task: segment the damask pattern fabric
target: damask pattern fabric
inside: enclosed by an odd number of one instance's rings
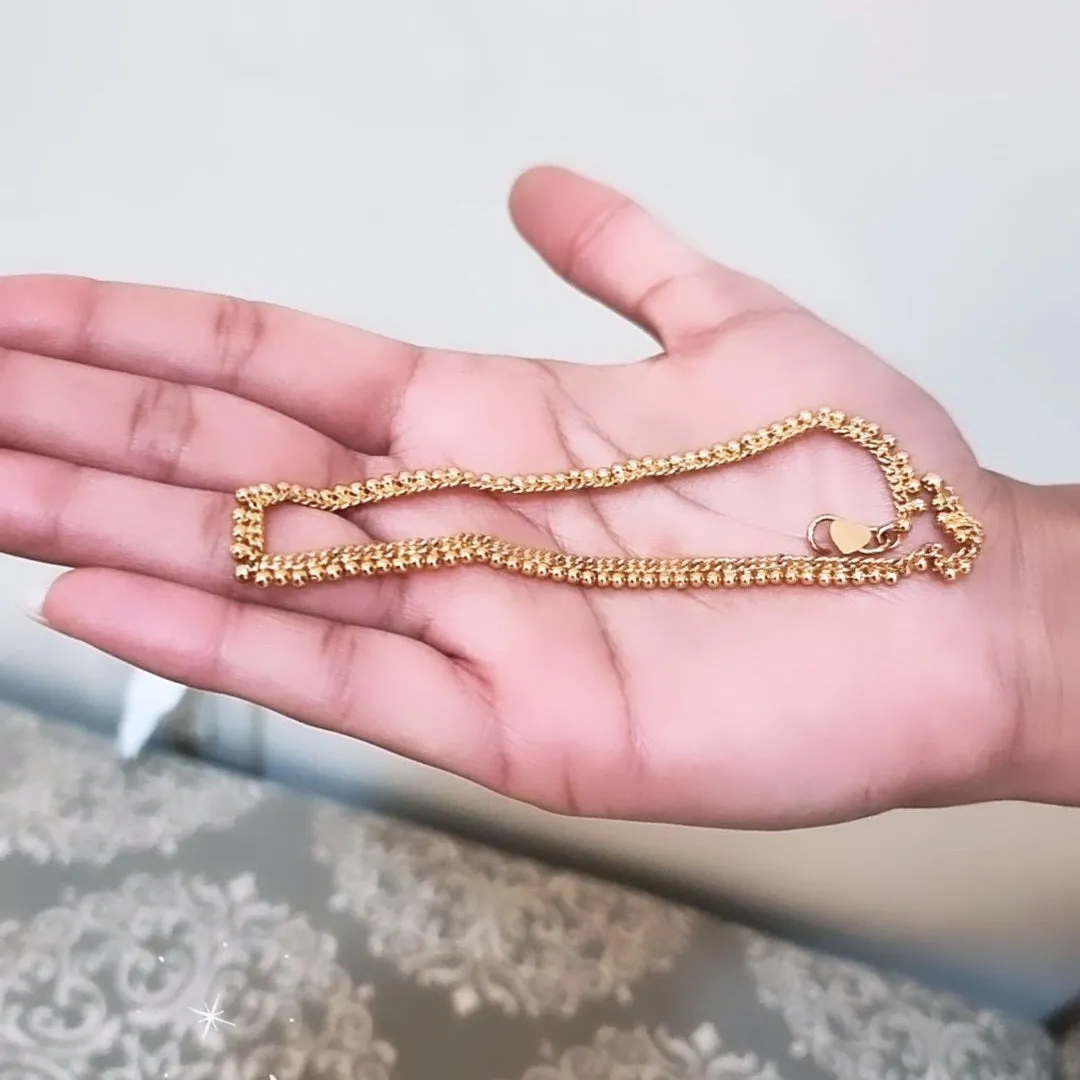
[[[102,738],[15,711],[0,711],[0,1080],[733,1080],[1051,1080],[1054,1054],[1046,1036],[1032,1027],[917,984],[806,950],[639,892],[374,814],[356,811],[162,754],[121,766]]]

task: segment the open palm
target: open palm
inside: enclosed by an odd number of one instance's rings
[[[451,770],[525,800],[572,813],[772,827],[836,820],[890,807],[980,797],[1015,741],[1018,718],[1016,649],[1003,640],[996,615],[1013,607],[1019,586],[1002,480],[983,472],[943,411],[911,382],[774,290],[704,259],[622,196],[560,169],[538,169],[519,180],[511,203],[520,231],[570,282],[651,331],[664,352],[632,365],[587,366],[426,350],[280,308],[177,291],[58,278],[16,278],[0,282],[0,548],[75,568],[51,589],[44,613],[51,626],[172,679],[241,697]],[[866,416],[896,434],[919,468],[940,471],[988,528],[989,546],[971,578],[952,586],[920,577],[886,589],[841,590],[788,588],[648,593],[584,590],[497,573],[484,566],[264,592],[233,581],[228,546],[232,491],[245,484],[284,480],[320,487],[394,470],[454,464],[481,472],[544,472],[705,446],[823,403]],[[384,504],[343,518],[293,507],[274,511],[268,542],[278,550],[466,531],[589,554],[748,554],[803,550],[806,523],[823,511],[882,521],[890,507],[874,461],[850,446],[816,435],[731,469],[608,492],[499,499],[461,491]]]

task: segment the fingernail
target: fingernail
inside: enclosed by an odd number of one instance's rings
[[[16,600],[16,606],[25,617],[42,626],[49,627],[49,623],[44,616],[43,609],[48,590],[45,589]]]

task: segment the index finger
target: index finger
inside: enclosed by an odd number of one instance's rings
[[[133,284],[103,282],[86,278],[36,275],[0,278],[0,350],[16,349],[72,361],[230,392],[292,417],[364,453],[383,456],[389,452],[395,409],[424,354],[418,347],[332,321],[274,305],[185,290]]]

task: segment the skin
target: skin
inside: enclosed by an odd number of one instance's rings
[[[698,254],[622,195],[562,169],[529,171],[511,193],[512,218],[525,238],[564,279],[654,335],[658,353],[631,365],[593,366],[426,349],[284,309],[189,292],[48,276],[0,279],[0,549],[74,568],[56,580],[41,609],[47,625],[142,667],[196,687],[226,693],[458,773],[522,800],[571,814],[771,828],[834,822],[897,807],[1002,798],[1071,799],[1065,688],[1051,642],[1067,617],[1047,606],[1051,565],[1069,565],[1058,538],[1076,500],[1073,491],[1033,489],[982,470],[949,417],[927,394],[866,350],[771,288]],[[233,582],[228,551],[232,490],[278,479],[324,487],[392,470],[456,464],[480,472],[539,472],[706,446],[800,410],[827,405],[870,418],[895,435],[918,469],[941,473],[987,530],[988,543],[972,575],[952,585],[930,577],[855,592],[817,588],[649,593],[582,590],[500,574],[486,567],[266,592]],[[889,519],[886,490],[870,457],[826,435],[814,435],[743,466],[619,491],[506,500],[458,492],[387,504],[344,518],[288,507],[271,517],[270,546],[286,550],[376,538],[482,531],[520,542],[590,553],[741,554],[804,550],[806,523],[826,510],[874,523]]]

